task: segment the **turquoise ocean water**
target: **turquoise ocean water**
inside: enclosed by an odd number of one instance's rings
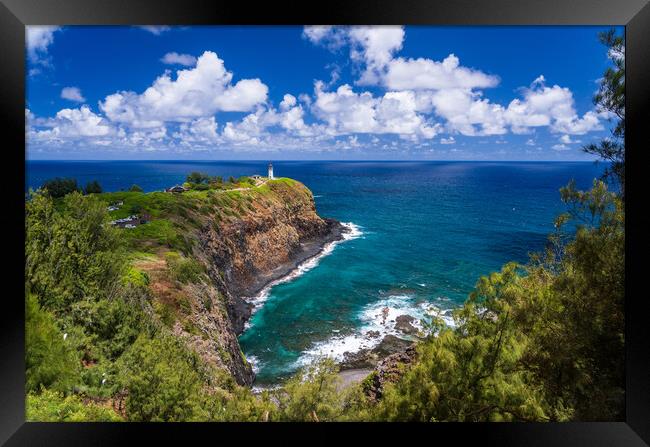
[[[274,162],[275,174],[300,180],[313,191],[319,215],[344,221],[352,230],[347,239],[328,248],[322,257],[310,261],[285,281],[263,291],[255,300],[256,310],[240,340],[242,348],[256,368],[258,385],[273,384],[323,354],[340,358],[343,352],[371,346],[377,342],[362,335],[369,330],[395,334],[391,324],[381,325],[381,309],[389,307],[389,320],[402,313],[423,318],[431,309],[439,309],[448,317],[448,311],[462,303],[480,275],[496,270],[509,260],[526,261],[529,252],[543,249],[556,215],[563,211],[558,189],[574,178],[580,188],[587,188],[603,168],[592,163],[500,162],[311,162]],[[27,188],[39,186],[43,180],[56,176],[76,177],[81,184],[96,178],[106,190],[118,190],[137,183],[147,191],[158,190],[180,182],[189,171],[198,170],[214,175],[234,176],[264,173],[267,162],[65,162],[29,161],[27,165]]]

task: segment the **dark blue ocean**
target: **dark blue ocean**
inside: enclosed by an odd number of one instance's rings
[[[479,276],[498,269],[509,260],[526,261],[529,252],[542,250],[553,227],[553,218],[564,210],[558,190],[574,178],[579,188],[588,188],[604,167],[588,162],[310,162],[274,162],[275,175],[300,180],[313,191],[319,214],[348,223],[352,232],[347,240],[328,248],[326,255],[307,264],[289,279],[254,297],[257,309],[240,339],[242,348],[257,370],[257,384],[274,383],[320,355],[340,357],[343,352],[371,346],[379,340],[364,336],[367,331],[376,330],[383,334],[395,332],[391,320],[403,313],[419,318],[439,310],[448,320],[450,310],[464,301]],[[27,165],[27,188],[39,186],[44,180],[55,176],[76,177],[80,184],[96,179],[108,191],[125,189],[136,183],[146,191],[159,190],[182,181],[187,173],[195,170],[222,176],[264,174],[267,162],[95,162],[63,162],[29,161]],[[382,324],[381,310],[386,307],[390,308],[386,324]]]

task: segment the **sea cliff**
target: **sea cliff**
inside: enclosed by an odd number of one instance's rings
[[[282,182],[269,182],[268,189],[249,201],[246,211],[237,217],[224,219],[207,226],[200,236],[200,252],[209,267],[210,276],[228,296],[228,313],[236,334],[241,333],[251,313],[252,305],[246,298],[252,297],[269,283],[288,274],[302,262],[318,254],[327,243],[341,239],[344,228],[340,223],[332,219],[324,219],[317,215],[312,193],[300,183],[286,180]]]
[[[288,274],[302,262],[316,255],[329,243],[342,238],[345,228],[335,220],[322,218],[317,214],[312,193],[302,183],[289,179],[277,179],[253,186],[227,190],[189,191],[182,193],[116,193],[104,195],[108,202],[122,203],[114,212],[115,218],[127,213],[123,210],[136,209],[151,220],[134,228],[124,229],[132,238],[134,252],[145,251],[147,255],[136,255],[132,267],[147,274],[154,308],[161,319],[193,350],[210,366],[227,372],[241,385],[251,385],[255,375],[240,348],[237,337],[243,330],[252,310],[251,298],[269,283]],[[197,273],[184,275],[184,271]]]

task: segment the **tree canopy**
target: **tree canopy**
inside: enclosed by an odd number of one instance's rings
[[[186,179],[187,182],[190,183],[196,184],[207,183],[210,181],[211,177],[207,174],[202,173],[194,171],[189,174]]]
[[[97,180],[93,180],[93,181],[87,183],[84,189],[85,194],[97,194],[102,192],[102,188],[98,181]]]
[[[625,60],[625,46],[624,37],[616,34],[616,30],[612,29],[599,34],[599,39],[608,49],[608,57],[612,62],[612,66],[606,69],[599,83],[599,88],[593,99],[598,111],[607,115],[610,120],[614,120],[615,126],[612,131],[612,136],[597,143],[590,143],[582,148],[585,152],[597,155],[604,160],[610,162],[610,166],[605,170],[605,177],[612,177],[619,183],[623,198],[625,189]]]
[[[416,360],[401,366],[399,377],[385,385],[378,399],[371,399],[362,385],[341,389],[337,365],[328,358],[307,367],[276,389],[257,394],[234,383],[232,377],[207,365],[177,334],[172,313],[169,322],[153,304],[147,275],[131,267],[123,233],[107,224],[110,218],[100,195],[83,195],[75,189],[60,200],[47,191],[34,191],[25,205],[26,346],[27,410],[29,420],[238,421],[320,421],[353,420],[386,421],[578,421],[621,420],[624,413],[624,276],[625,216],[622,198],[597,179],[590,190],[580,192],[572,181],[559,192],[567,212],[557,217],[546,251],[533,255],[527,264],[507,263],[500,271],[481,277],[463,306],[454,312],[455,327],[448,327],[432,315],[429,335],[418,343]],[[205,279],[205,266],[190,255],[168,251],[164,262],[168,280],[183,288],[199,288]],[[124,398],[123,414],[94,402],[114,403]],[[168,306],[183,305],[183,296],[174,296]]]
[[[41,189],[47,191],[51,197],[58,198],[62,197],[68,194],[77,191],[81,191],[77,184],[77,180],[73,178],[61,178],[57,177],[46,181],[42,184]]]

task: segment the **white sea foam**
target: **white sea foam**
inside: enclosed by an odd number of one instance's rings
[[[342,235],[342,239],[328,243],[323,248],[319,253],[299,264],[296,268],[286,275],[271,282],[264,287],[256,296],[244,299],[253,305],[252,313],[255,313],[264,303],[269,297],[271,289],[277,285],[291,281],[317,266],[322,258],[332,253],[336,246],[343,242],[358,238],[364,234],[360,226],[350,222],[346,223],[341,223],[345,229]],[[246,322],[244,330],[250,328],[250,319]]]
[[[281,383],[274,385],[258,385],[252,386],[251,391],[255,394],[260,394],[264,391],[272,391],[278,389],[282,387]]]
[[[294,366],[299,367],[309,365],[319,358],[329,357],[337,361],[343,360],[345,351],[353,353],[365,348],[371,349],[378,345],[385,336],[390,334],[405,338],[409,338],[395,328],[395,319],[401,315],[409,315],[417,319],[410,324],[422,332],[426,331],[421,320],[430,321],[432,315],[437,314],[442,318],[446,325],[453,327],[454,323],[451,313],[451,309],[442,310],[433,304],[426,302],[416,302],[410,295],[391,295],[383,299],[379,300],[364,307],[359,314],[361,325],[354,333],[336,334],[326,340],[316,343],[309,349],[303,352]],[[376,337],[370,337],[366,334],[372,330],[380,334]],[[384,319],[384,311],[387,307],[386,317]]]
[[[252,371],[256,374],[260,371],[261,367],[260,363],[261,363],[257,357],[253,355],[246,355],[246,359],[251,366],[252,367]]]

